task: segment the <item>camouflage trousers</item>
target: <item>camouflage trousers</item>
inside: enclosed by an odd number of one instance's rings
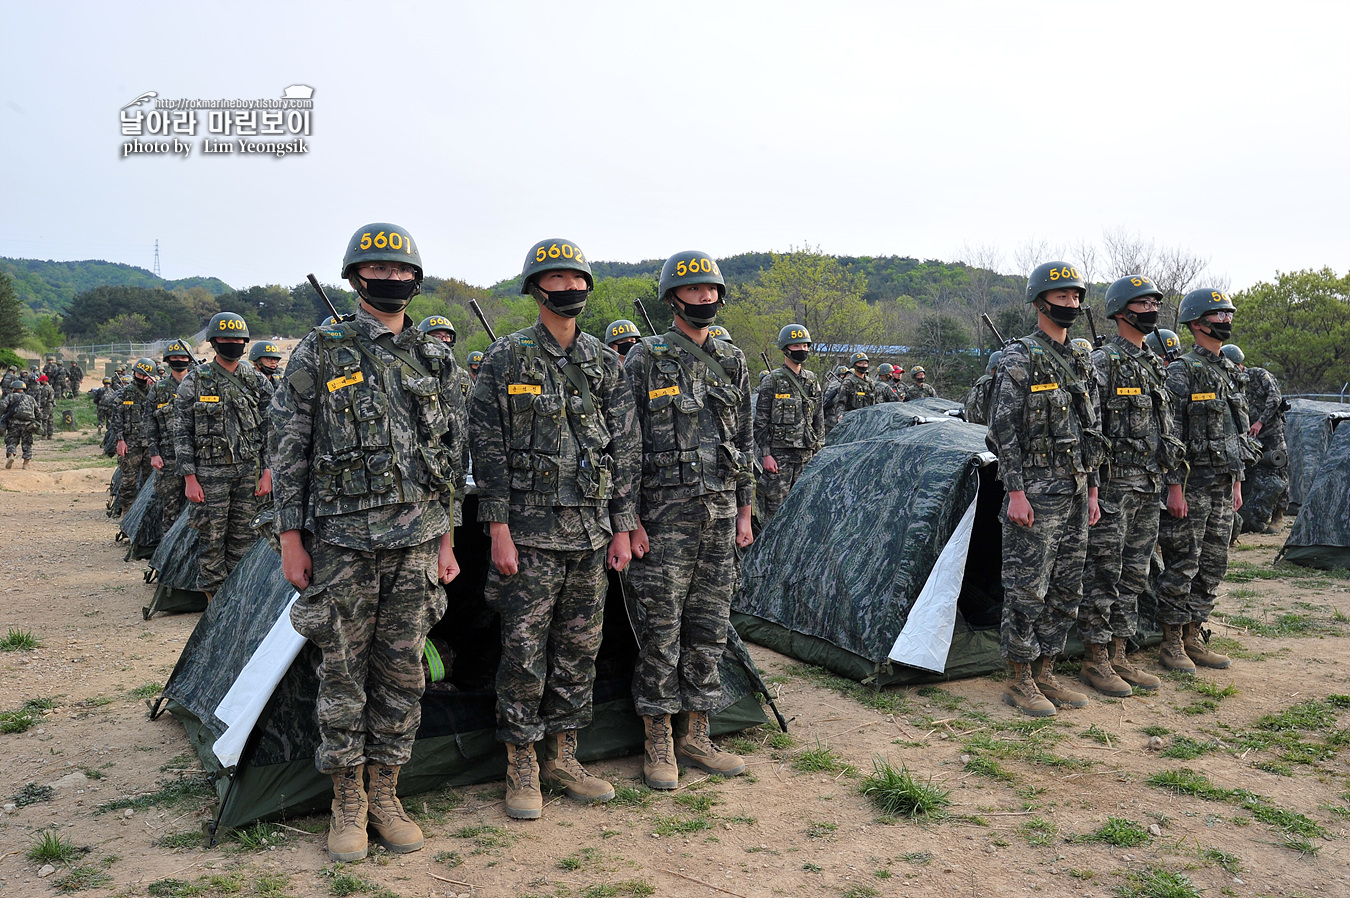
[[[502,653],[496,677],[498,741],[526,745],[541,740],[545,734],[579,729],[591,723],[596,656],[601,643],[606,583],[605,573],[606,549],[564,552],[517,545],[519,572],[506,578],[490,565],[484,593],[486,605],[501,616]]]
[[[633,560],[628,573],[639,604],[639,655],[634,674],[633,693],[637,713],[646,717],[689,711],[714,711],[721,702],[721,682],[718,667],[726,644],[731,595],[737,579],[734,518],[712,518],[703,501],[694,498],[662,520],[643,521],[651,547],[645,558]]]
[[[1002,580],[1004,595],[1000,633],[1000,652],[1006,660],[1027,664],[1041,656],[1055,656],[1063,651],[1069,630],[1073,626],[1082,597],[1083,573],[1088,541],[1088,502],[1085,488],[1069,495],[1026,495],[1033,509],[1033,526],[1025,527],[1011,523],[1007,517],[1009,499],[1005,496],[1000,518],[1002,522]]]
[[[1247,468],[1247,476],[1242,485],[1243,504],[1234,519],[1234,536],[1241,530],[1247,532],[1262,532],[1276,514],[1282,514],[1289,504],[1289,475],[1287,466],[1278,468],[1257,464]]]
[[[198,590],[214,593],[259,537],[250,526],[259,509],[260,499],[253,494],[256,488],[256,463],[247,462],[231,465],[198,467],[196,476],[205,496],[204,503],[190,503],[189,525],[198,532],[199,571]]]
[[[131,507],[144,481],[148,479],[153,469],[150,464],[150,457],[146,446],[127,444],[126,454],[120,457],[118,463],[122,473],[116,502],[124,512]]]
[[[46,439],[52,439],[54,430],[54,421],[53,408],[48,407],[42,410],[40,414],[41,438]]]
[[[1083,577],[1083,598],[1078,611],[1078,629],[1083,643],[1103,644],[1115,637],[1133,637],[1138,629],[1138,598],[1147,589],[1151,557],[1157,541],[1159,518],[1158,493],[1131,489],[1109,480],[1099,491],[1100,521],[1089,529],[1087,555]]]
[[[296,631],[314,643],[322,653],[316,709],[321,743],[316,752],[316,768],[326,773],[372,761],[399,767],[409,762],[421,715],[420,701],[425,689],[422,655],[426,635],[446,611],[447,595],[437,576],[439,537],[415,546],[371,552],[351,549],[307,538],[312,566],[312,582],[291,609],[291,622]]]
[[[756,495],[762,497],[762,515],[761,525],[765,524],[780,508],[786,496],[799,477],[814,453],[805,449],[781,448],[773,451],[772,456],[777,463],[779,469],[777,473],[771,473],[767,471],[760,473],[757,484]]]
[[[1226,574],[1233,513],[1231,476],[1222,476],[1209,486],[1190,486],[1184,491],[1189,513],[1181,520],[1167,513],[1162,514],[1158,541],[1166,567],[1158,582],[1158,620],[1159,624],[1176,625],[1207,622],[1217,598],[1217,589]]]
[[[6,458],[15,456],[22,452],[22,458],[26,460],[32,458],[33,432],[35,427],[34,423],[12,421],[8,424],[5,436]]]
[[[161,520],[165,533],[172,526],[179,516],[185,502],[185,478],[172,472],[176,470],[173,458],[165,458],[163,467],[157,474],[155,490],[161,501]]]

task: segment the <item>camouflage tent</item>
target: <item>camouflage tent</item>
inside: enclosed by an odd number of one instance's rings
[[[1340,422],[1350,418],[1350,405],[1292,398],[1290,410],[1286,414],[1286,438],[1289,460],[1290,511],[1295,514],[1308,493],[1319,470],[1322,459],[1331,443],[1332,433]]]
[[[997,517],[1003,497],[995,459],[985,448],[986,428],[944,414],[957,403],[933,399],[883,404],[847,413],[742,561],[742,581],[733,602],[733,621],[744,638],[851,678],[883,685],[979,675],[1001,668],[999,645],[1001,529]]]
[[[1311,483],[1281,554],[1290,561],[1305,566],[1324,569],[1350,569],[1350,425],[1343,424],[1336,428],[1315,477]]]
[[[133,503],[122,515],[117,540],[127,540],[128,546],[124,561],[147,559],[151,557],[163,534],[161,519],[162,502],[154,490],[159,472],[152,470],[150,475],[141,486]]]
[[[207,607],[206,595],[198,589],[199,558],[197,548],[198,532],[188,525],[189,508],[185,505],[178,518],[163,536],[151,557],[145,576],[146,583],[158,583],[150,604],[142,609],[146,621],[156,612],[200,612]]]
[[[260,539],[223,585],[189,639],[155,709],[156,717],[165,707],[182,722],[221,799],[214,830],[218,834],[260,819],[308,813],[326,808],[331,798],[331,780],[315,770],[318,651],[290,628],[288,610],[297,592],[281,575],[280,558],[267,541]],[[482,601],[489,546],[480,526],[457,528],[456,550],[463,572],[449,587],[449,610],[430,635],[448,674],[442,682],[428,682],[413,756],[400,777],[400,794],[502,778],[506,769],[505,749],[495,740],[495,677],[500,645],[499,622]],[[583,761],[640,752],[644,733],[631,701],[631,679],[637,647],[617,577],[611,575],[597,673],[594,720],[579,738]],[[734,732],[767,720],[755,696],[768,691],[734,630],[720,665],[725,705],[714,715],[714,733]],[[476,496],[466,498],[465,521],[477,520]]]

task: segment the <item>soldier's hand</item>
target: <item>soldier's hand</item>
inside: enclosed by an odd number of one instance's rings
[[[508,524],[501,522],[494,522],[490,524],[491,547],[491,558],[494,568],[503,576],[514,576],[519,571],[518,560],[518,553],[510,534]]]
[[[157,471],[162,470],[164,466],[162,457],[158,455],[151,456],[151,466]]]
[[[1098,488],[1090,488],[1088,491],[1088,507],[1089,511],[1088,520],[1089,526],[1092,526],[1099,522],[1101,517],[1100,506],[1098,496]]]
[[[771,455],[765,455],[763,458],[763,467],[766,472],[771,473],[778,473],[779,469],[777,462]]]
[[[116,452],[119,458],[125,456],[127,452],[127,445],[125,441],[119,439],[116,444]]]
[[[255,496],[259,497],[271,494],[272,490],[272,476],[269,467],[263,470],[255,491]]]
[[[743,550],[752,544],[754,539],[751,521],[752,508],[748,505],[738,509],[736,525],[736,545]]]
[[[299,530],[290,530],[279,534],[282,552],[283,577],[298,590],[303,591],[310,585],[312,574],[311,559],[309,553],[304,549]]]
[[[1261,421],[1257,421],[1252,423],[1249,429],[1250,435],[1257,436],[1261,431],[1263,426]]]
[[[184,495],[189,501],[199,505],[205,501],[204,492],[194,473],[190,474],[185,477]]]
[[[1235,481],[1233,485],[1233,502],[1234,512],[1236,512],[1243,506],[1243,500],[1240,481]]]
[[[1178,484],[1169,484],[1166,502],[1167,511],[1175,518],[1180,519],[1187,517],[1188,507],[1182,486]]]
[[[447,584],[454,580],[459,574],[461,569],[453,550],[453,533],[447,533],[442,536],[439,547],[438,560],[438,572],[441,583]]]
[[[646,556],[650,551],[650,544],[648,536],[644,526],[639,522],[637,529],[633,531],[630,540],[632,556],[640,560]]]
[[[1030,527],[1034,524],[1034,512],[1023,491],[1011,491],[1009,495],[1008,518],[1011,522],[1019,526]]]

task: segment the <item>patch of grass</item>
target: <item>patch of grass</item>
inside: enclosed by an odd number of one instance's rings
[[[859,884],[851,887],[843,893],[842,898],[877,898],[881,894],[875,887]]]
[[[1326,702],[1330,707],[1340,710],[1345,710],[1350,709],[1350,695],[1338,694],[1332,694],[1327,697]]]
[[[157,784],[159,788],[156,792],[130,797],[121,798],[99,805],[95,812],[100,813],[128,808],[135,809],[144,809],[156,806],[178,807],[215,797],[215,791],[208,778],[203,775],[184,775],[171,779],[160,780]]]
[[[1182,713],[1194,716],[1204,714],[1208,714],[1217,710],[1219,705],[1217,701],[1213,699],[1203,699],[1188,705],[1184,706],[1179,709]]]
[[[434,856],[434,860],[444,865],[449,868],[457,867],[463,864],[463,858],[459,852],[451,851],[440,851]]]
[[[1270,638],[1311,636],[1337,632],[1333,628],[1308,614],[1286,612],[1278,615],[1272,620],[1258,620],[1247,615],[1232,615],[1225,619],[1230,626],[1243,628],[1257,635]]]
[[[1015,778],[1014,774],[1004,768],[995,760],[988,758],[973,756],[964,763],[964,769],[969,772],[1002,782],[1013,782]]]
[[[1172,744],[1161,753],[1162,757],[1184,760],[1190,760],[1198,757],[1213,750],[1215,746],[1210,742],[1202,742],[1183,735],[1173,736]]]
[[[1060,769],[1085,770],[1092,766],[1091,760],[1060,757],[1047,749],[1063,738],[1061,733],[1043,727],[1026,731],[1025,738],[1019,740],[1007,739],[988,733],[977,733],[967,738],[962,745],[973,755],[982,755],[1004,760],[1021,760],[1041,766]]]
[[[26,732],[38,723],[41,715],[27,709],[21,709],[16,711],[8,711],[0,712],[0,734],[18,734]]]
[[[1151,737],[1154,736],[1161,737],[1169,734],[1170,730],[1166,727],[1154,725],[1142,729],[1143,734]]]
[[[904,765],[897,769],[886,760],[873,758],[873,775],[865,779],[861,785],[861,793],[885,814],[915,819],[921,817],[936,818],[946,816],[946,808],[950,806],[949,791],[933,785],[931,781],[924,783],[918,782]]]
[[[1237,856],[1214,848],[1209,848],[1200,855],[1205,861],[1216,864],[1229,873],[1235,875],[1239,873],[1242,868],[1240,860]]]
[[[792,764],[794,769],[804,772],[817,772],[842,773],[849,775],[856,773],[856,768],[852,765],[847,763],[839,754],[828,747],[817,742],[815,749],[805,749],[798,753]]]
[[[634,879],[613,883],[602,883],[589,886],[580,892],[580,898],[644,898],[655,893],[655,887],[643,880]]]
[[[1081,735],[1103,745],[1111,745],[1111,739],[1107,733],[1095,724],[1091,724]]]
[[[147,683],[128,691],[128,697],[138,700],[144,700],[153,698],[159,695],[163,689],[163,685],[158,683]]]
[[[349,873],[334,873],[329,888],[330,894],[338,898],[365,893],[380,893],[391,894],[381,887]]]
[[[1326,835],[1324,828],[1301,813],[1289,811],[1271,804],[1263,797],[1237,789],[1234,794],[1239,798],[1241,807],[1247,810],[1259,821],[1278,828],[1288,833],[1311,837],[1321,837]]]
[[[9,628],[6,636],[0,639],[0,651],[27,651],[36,649],[41,647],[42,643],[31,631]]]
[[[965,698],[949,692],[936,686],[928,685],[917,689],[916,694],[927,699],[941,709],[951,711],[957,709],[966,702]]]
[[[60,696],[55,697],[41,697],[27,700],[22,707],[23,710],[38,712],[43,712],[53,710],[58,706],[58,700]]]
[[[1237,695],[1239,691],[1235,684],[1231,682],[1227,686],[1220,687],[1216,681],[1192,676],[1191,683],[1192,690],[1213,699],[1220,700]]]
[[[1088,881],[1094,879],[1096,875],[1094,871],[1087,869],[1070,868],[1066,871],[1072,877],[1081,881]]]
[[[1107,822],[1091,834],[1074,837],[1073,842],[1098,843],[1119,847],[1132,847],[1147,844],[1152,837],[1147,830],[1139,824],[1124,818],[1108,817]]]
[[[574,871],[580,870],[599,861],[603,857],[596,848],[586,847],[577,852],[559,860],[558,865],[561,870]]]
[[[916,852],[911,852],[901,855],[901,860],[914,865],[921,866],[925,866],[932,862],[932,853],[925,851],[918,851]]]
[[[813,863],[807,862],[802,865],[801,869],[806,872],[820,874],[823,868]]]
[[[514,844],[517,838],[515,834],[499,827],[485,824],[480,824],[463,827],[452,834],[455,838],[471,840],[475,846],[475,854],[483,853],[489,850],[498,848],[509,847]]]
[[[1281,831],[1281,841],[1284,846],[1299,853],[1301,855],[1315,855],[1320,851],[1320,847],[1313,844],[1305,838],[1295,833],[1287,831]]]
[[[1293,769],[1288,765],[1273,761],[1262,761],[1251,765],[1256,769],[1276,775],[1291,777],[1293,776]]]
[[[154,841],[155,846],[171,850],[199,847],[203,847],[205,842],[202,832],[198,830],[189,830],[181,832],[165,834]]]
[[[675,796],[674,800],[676,804],[694,813],[707,813],[714,805],[719,803],[719,799],[714,795],[685,792]]]
[[[1216,787],[1204,775],[1187,768],[1176,770],[1159,772],[1146,780],[1147,784],[1178,794],[1191,795],[1209,801],[1228,801],[1231,796],[1230,791]]]
[[[836,832],[838,828],[837,824],[830,822],[810,822],[804,832],[806,836],[813,839],[826,839],[831,837]]]
[[[404,801],[405,808],[416,818],[422,821],[441,824],[450,818],[450,812],[462,806],[465,800],[464,794],[451,787],[444,787],[435,791],[426,793]]]
[[[112,882],[112,877],[102,869],[88,865],[81,865],[72,869],[64,876],[56,880],[53,884],[54,888],[61,892],[73,892],[102,887]]]
[[[790,749],[796,746],[797,741],[793,736],[788,733],[780,731],[775,731],[769,738],[767,743],[770,748],[777,750],[785,750]]]
[[[1144,870],[1129,873],[1124,884],[1116,892],[1122,898],[1201,898],[1201,893],[1185,875],[1147,866]]]
[[[1057,827],[1052,821],[1036,816],[1020,824],[1019,831],[1032,847],[1042,847],[1052,844],[1055,840],[1057,833]]]
[[[647,806],[653,798],[653,792],[644,786],[635,787],[614,783],[615,797],[607,805],[612,806],[641,808]]]
[[[51,830],[45,830],[34,836],[34,843],[25,854],[28,859],[38,863],[49,863],[55,865],[63,865],[68,864],[85,852],[77,848],[66,838]]]
[[[279,842],[284,842],[286,838],[283,831],[271,823],[257,822],[248,827],[234,830],[231,835],[234,842],[244,851],[261,851],[274,849]]]
[[[709,829],[712,825],[711,821],[704,817],[657,816],[653,822],[652,831],[663,836],[670,836],[685,835]]]
[[[165,878],[150,883],[147,887],[147,893],[156,898],[190,898],[204,893],[208,890],[209,886],[203,883],[193,883],[183,880],[172,878]]]
[[[32,783],[28,783],[11,797],[17,807],[24,807],[29,805],[51,801],[55,794],[54,790],[51,786]]]
[[[904,693],[893,689],[876,689],[836,675],[823,668],[803,664],[791,665],[787,670],[789,674],[807,679],[817,685],[844,694],[865,706],[884,714],[907,714],[910,710],[910,704]]]
[[[1314,700],[1295,705],[1278,714],[1266,715],[1256,721],[1256,725],[1259,729],[1271,731],[1286,731],[1295,729],[1309,731],[1321,731],[1329,729],[1336,721],[1336,714],[1329,706],[1322,702]]]
[[[284,898],[284,891],[289,884],[290,875],[277,873],[275,874],[258,874],[254,880],[254,893],[264,898]]]

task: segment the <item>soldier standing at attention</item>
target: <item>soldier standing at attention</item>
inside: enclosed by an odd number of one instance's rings
[[[157,471],[155,492],[162,502],[161,521],[166,532],[181,513],[185,499],[185,479],[177,472],[174,425],[176,394],[191,363],[189,353],[180,342],[174,341],[165,346],[162,359],[169,366],[169,376],[157,381],[149,394],[142,424],[144,440],[151,467]]]
[[[1130,274],[1112,283],[1106,294],[1106,317],[1116,319],[1118,333],[1090,354],[1100,397],[1101,430],[1112,445],[1099,475],[1100,520],[1090,531],[1082,600],[1078,613],[1078,628],[1085,650],[1081,679],[1100,693],[1118,697],[1131,695],[1134,690],[1153,691],[1161,685],[1161,679],[1133,665],[1126,656],[1126,641],[1138,631],[1138,598],[1148,587],[1149,569],[1158,533],[1158,501],[1163,477],[1184,461],[1184,447],[1172,434],[1171,395],[1164,386],[1165,369],[1162,361],[1143,342],[1156,325],[1162,293],[1148,277]]]
[[[214,315],[206,328],[216,358],[188,371],[176,391],[174,415],[176,470],[184,479],[184,494],[191,504],[189,523],[199,534],[199,588],[209,601],[257,538],[250,525],[259,508],[259,497],[271,494],[271,474],[266,461],[267,439],[266,409],[273,393],[265,378],[249,365],[240,363],[250,334],[243,317],[227,311]]]
[[[281,351],[274,343],[264,341],[254,343],[249,352],[249,361],[255,369],[266,378],[274,391],[278,383],[278,368],[282,355]]]
[[[926,372],[922,366],[915,366],[911,371],[912,383],[906,387],[906,400],[912,400],[927,397],[936,397],[936,392],[934,387],[926,382]]]
[[[877,384],[868,377],[870,361],[866,353],[860,351],[852,354],[846,373],[841,374],[839,382],[828,390],[825,397],[825,420],[827,433],[837,426],[846,412],[884,402],[883,395]]]
[[[1098,520],[1097,469],[1102,460],[1095,383],[1088,354],[1067,345],[1067,331],[1077,317],[1087,286],[1075,268],[1061,261],[1038,265],[1029,278],[1025,300],[1036,307],[1038,327],[1029,335],[1006,344],[997,374],[987,442],[999,457],[999,477],[1008,493],[1001,513],[1004,597],[1001,626],[1001,652],[1014,674],[1004,689],[1002,701],[1031,716],[1052,716],[1057,706],[1085,707],[1087,696],[1062,684],[1054,674],[1054,660],[1063,650],[1080,603],[1089,526]]]
[[[604,342],[622,357],[626,357],[627,353],[639,340],[641,336],[640,332],[632,321],[625,319],[619,319],[610,323],[605,332]]]
[[[739,775],[746,767],[741,757],[719,749],[710,739],[710,714],[722,699],[718,666],[725,646],[737,566],[735,550],[753,543],[751,517],[754,495],[752,468],[753,435],[747,362],[740,348],[708,336],[725,296],[725,282],[715,261],[703,251],[684,251],[667,259],[660,275],[659,294],[674,309],[674,324],[665,335],[643,338],[626,356],[625,368],[637,404],[642,440],[642,478],[631,577],[639,607],[639,656],[634,674],[633,699],[645,726],[644,780],[653,790],[678,788],[677,759],[717,775]]]
[[[148,358],[141,358],[132,367],[132,382],[120,389],[115,405],[111,426],[114,436],[121,475],[119,494],[116,504],[123,513],[130,508],[142,484],[150,475],[152,468],[146,444],[142,425],[150,390],[154,383],[155,362]]]
[[[506,745],[508,759],[506,813],[521,820],[541,816],[540,780],[581,801],[608,801],[616,795],[612,784],[587,772],[577,759],[577,731],[591,722],[596,653],[601,643],[607,565],[622,572],[631,559],[630,532],[638,527],[633,495],[640,459],[633,398],[618,355],[575,325],[594,283],[589,265],[576,243],[560,238],[540,241],[527,252],[520,291],[535,298],[540,313],[535,325],[495,341],[485,353],[469,406],[480,517],[491,539],[491,561],[484,595],[489,607],[501,615],[502,655],[497,674],[497,738]],[[543,759],[536,756],[534,743],[543,740]]]
[[[32,434],[36,423],[38,411],[36,401],[27,394],[27,384],[17,377],[5,390],[5,395],[0,400],[0,415],[7,415],[5,440],[6,448],[6,469],[12,468],[15,456],[22,451],[22,468],[28,468],[32,455]]]
[[[83,369],[79,366],[76,360],[72,359],[69,365],[69,372],[68,374],[69,386],[72,398],[78,398],[80,391],[84,373]]]
[[[421,659],[427,633],[447,608],[444,588],[460,571],[453,549],[452,504],[461,503],[462,472],[456,470],[466,422],[451,349],[418,329],[403,311],[424,278],[420,254],[406,230],[391,223],[373,223],[358,229],[347,245],[341,271],[360,298],[356,315],[315,328],[297,344],[270,408],[276,476],[275,506],[284,577],[302,593],[290,612],[292,625],[321,650],[317,713],[321,742],[316,754],[316,768],[332,777],[335,792],[326,850],[336,862],[359,860],[368,854],[368,824],[389,851],[404,853],[421,849],[424,836],[396,796],[400,770],[411,758],[425,682]]]
[[[755,444],[762,458],[763,470],[758,486],[763,499],[764,524],[773,516],[811,458],[824,444],[824,406],[821,387],[814,373],[801,367],[809,356],[813,345],[809,332],[802,324],[788,324],[779,331],[778,344],[784,356],[784,364],[762,381],[759,387],[753,428]]]
[[[1184,466],[1167,474],[1166,514],[1162,517],[1159,538],[1165,569],[1158,583],[1158,616],[1164,632],[1159,661],[1169,669],[1195,674],[1196,665],[1222,669],[1231,665],[1229,657],[1207,650],[1203,630],[1217,598],[1217,588],[1226,573],[1233,514],[1242,504],[1241,482],[1246,464],[1256,459],[1248,443],[1249,422],[1245,399],[1236,379],[1237,368],[1220,354],[1223,341],[1231,336],[1235,308],[1228,296],[1219,290],[1197,289],[1183,296],[1177,321],[1188,326],[1197,346],[1167,367],[1166,386],[1173,395],[1174,432],[1186,444],[1189,473]]]

